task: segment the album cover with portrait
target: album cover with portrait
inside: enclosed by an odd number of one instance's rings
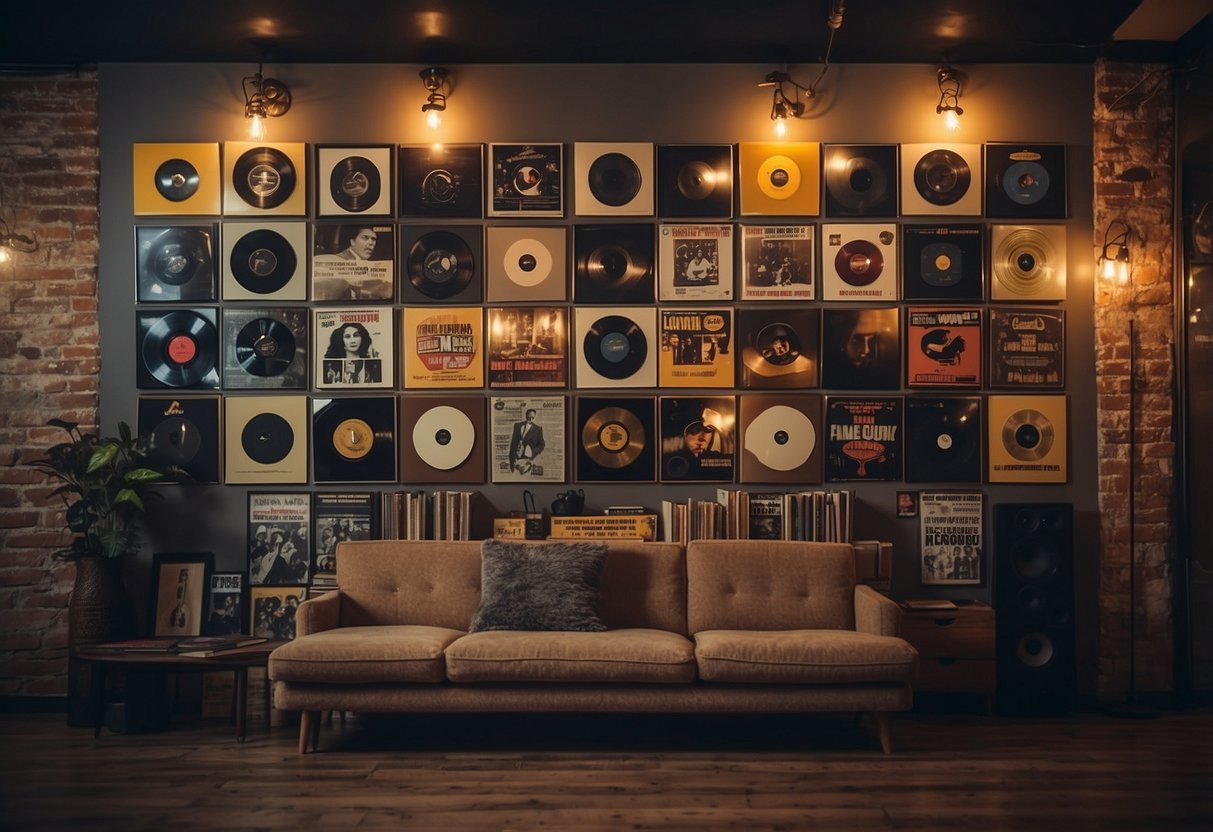
[[[485,361],[483,311],[481,307],[405,307],[403,311],[403,335],[401,342],[403,361],[403,386],[407,389],[446,388],[479,388],[484,386]]]
[[[659,378],[661,387],[720,388],[734,387],[733,309],[726,307],[708,309],[678,309],[664,308],[660,310],[661,344],[659,362]]]
[[[660,397],[661,448],[661,482],[733,482],[736,454],[736,404],[734,396],[709,396],[705,397]]]
[[[313,384],[318,389],[366,389],[391,388],[395,385],[394,364],[394,313],[390,307],[363,307],[344,309],[313,309],[314,357]]]
[[[488,309],[488,387],[493,388],[564,388],[568,380],[568,324],[566,307],[494,307]]]
[[[737,310],[737,340],[739,344],[738,386],[749,389],[788,389],[817,387],[819,380],[819,346],[821,313],[819,309],[794,306],[743,308]]]
[[[901,385],[899,310],[895,307],[874,307],[841,309],[827,307],[822,310],[822,327],[821,370],[822,386],[829,389],[860,390],[897,390]]]
[[[814,227],[809,225],[745,225],[740,227],[742,246],[742,274],[740,292],[740,300],[812,300],[816,295],[814,244]]]
[[[491,143],[489,149],[488,216],[541,217],[562,217],[564,213],[563,190],[563,143]]]
[[[446,217],[479,218],[483,215],[484,182],[483,178],[484,148],[483,144],[429,143],[418,145],[401,145],[399,149],[399,194],[400,215],[404,217]]]
[[[316,215],[320,217],[342,217],[353,215],[364,217],[391,217],[394,213],[394,149],[392,145],[340,145],[322,144],[315,146]]]
[[[733,296],[733,226],[729,224],[705,225],[665,225],[659,227],[659,297],[661,301],[702,300],[731,300]]]
[[[308,541],[310,530],[311,495],[305,492],[248,493],[246,519],[249,579],[252,586],[277,586],[304,583],[308,581],[310,547]]]
[[[873,398],[852,398],[831,396],[826,401],[825,478],[827,482],[864,481],[897,481],[902,479],[902,426],[903,404],[901,397]]]
[[[489,404],[490,436],[490,480],[495,483],[530,483],[534,482],[557,483],[565,481],[566,404],[563,396],[510,396],[491,398]]]
[[[983,345],[982,310],[978,308],[950,307],[910,307],[906,310],[905,333],[906,383],[908,387],[980,388],[982,383]]]
[[[316,302],[391,303],[395,297],[395,227],[389,224],[317,223],[312,226],[312,300]]]

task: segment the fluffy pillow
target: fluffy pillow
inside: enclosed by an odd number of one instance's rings
[[[548,631],[602,631],[606,629],[595,611],[600,577],[607,551],[604,543],[572,543],[532,544],[490,539],[482,542],[481,603],[469,626],[469,632],[497,630]]]

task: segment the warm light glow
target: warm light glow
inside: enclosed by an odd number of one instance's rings
[[[1100,274],[1102,279],[1110,280],[1116,277],[1116,262],[1111,258],[1103,258]]]
[[[1130,270],[1129,263],[1125,260],[1118,260],[1116,264],[1116,278],[1118,282],[1123,285],[1128,283],[1130,275]]]
[[[429,110],[426,115],[425,119],[428,126],[432,129],[438,129],[441,125],[441,118],[437,110]]]
[[[0,263],[5,263],[11,260],[11,254],[9,248],[6,246],[0,246]]]
[[[959,118],[953,110],[946,110],[943,114],[946,128],[951,131],[955,131],[959,128],[960,124]]]
[[[251,141],[263,141],[266,135],[265,128],[265,118],[259,115],[255,114],[249,117],[249,129],[248,133]]]
[[[780,138],[784,138],[786,136],[787,128],[786,118],[778,118],[774,120],[774,127],[775,135]]]

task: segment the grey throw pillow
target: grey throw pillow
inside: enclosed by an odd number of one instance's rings
[[[485,540],[482,545],[481,603],[469,626],[469,632],[497,630],[548,631],[602,631],[606,629],[595,611],[600,577],[607,551],[604,543],[569,543],[531,544],[497,540]]]

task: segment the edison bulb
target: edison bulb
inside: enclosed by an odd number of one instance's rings
[[[441,125],[441,118],[437,110],[429,110],[426,115],[425,119],[428,126],[432,129],[438,129]]]
[[[960,124],[959,118],[954,110],[945,110],[944,115],[945,127],[950,131],[955,131],[959,128]]]
[[[4,263],[9,261],[11,258],[9,247],[0,245],[0,263]]]
[[[255,114],[249,117],[249,138],[254,141],[262,141],[265,137],[265,119],[259,115]]]
[[[779,138],[785,138],[787,130],[786,118],[776,118],[774,127],[775,135]]]

